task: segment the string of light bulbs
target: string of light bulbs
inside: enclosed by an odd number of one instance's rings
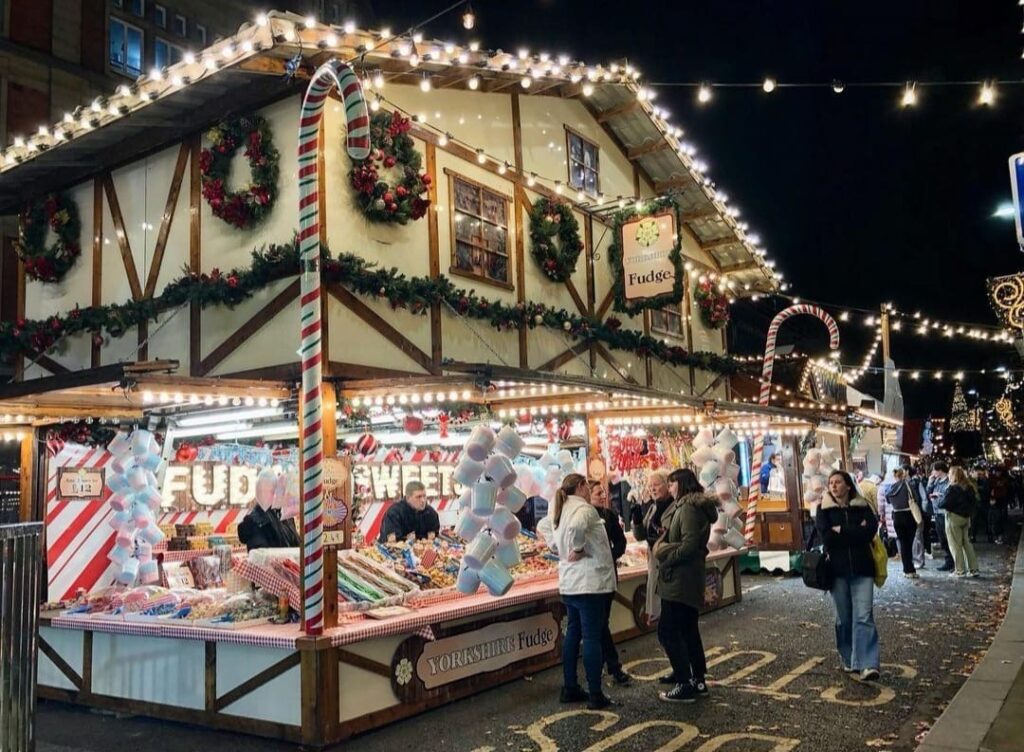
[[[915,107],[919,103],[921,90],[936,88],[976,88],[975,105],[981,107],[993,107],[998,97],[998,87],[1009,87],[1023,85],[1024,81],[1013,79],[1001,79],[938,81],[905,80],[901,81],[862,81],[846,82],[840,79],[825,81],[786,82],[769,75],[760,81],[726,82],[698,81],[664,82],[653,82],[648,85],[655,88],[681,88],[694,89],[697,103],[702,106],[708,105],[713,101],[715,89],[758,89],[769,96],[782,89],[803,90],[830,90],[837,95],[844,93],[847,89],[899,89],[898,103],[903,108]]]

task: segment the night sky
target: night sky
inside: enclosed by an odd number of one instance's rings
[[[999,203],[1010,199],[1007,156],[1023,149],[1024,86],[1003,85],[993,108],[978,107],[976,87],[922,88],[916,108],[899,107],[900,88],[847,88],[838,96],[829,89],[715,89],[712,103],[701,106],[691,88],[659,88],[657,103],[668,109],[710,166],[709,174],[741,210],[796,294],[812,300],[876,310],[882,301],[946,320],[996,324],[985,297],[985,277],[1019,271],[1022,261],[1011,222],[990,217]],[[646,82],[757,82],[769,75],[781,82],[942,81],[1020,78],[1024,17],[1016,0],[902,0],[847,2],[816,0],[604,3],[561,0],[473,1],[479,23],[473,32],[464,32],[455,13],[426,26],[426,33],[440,38],[479,39],[489,48],[545,50],[593,63],[627,58],[643,72]],[[894,333],[893,352],[898,368],[979,368],[1018,363],[1012,348]],[[760,352],[769,318],[787,302],[778,300],[736,306],[733,348],[738,352]],[[953,382],[902,380],[908,416],[948,413]],[[443,3],[389,3],[386,21],[397,31],[444,7]],[[874,332],[860,323],[842,326],[842,363],[859,364]],[[801,348],[813,354],[825,353],[825,331],[816,321],[797,326],[787,323],[782,339],[801,339]],[[1001,379],[970,377],[964,386],[995,397],[1002,391]],[[866,378],[858,386],[881,395],[881,378]]]

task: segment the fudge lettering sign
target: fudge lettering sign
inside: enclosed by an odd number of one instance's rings
[[[621,225],[622,271],[625,299],[631,301],[644,299],[672,293],[676,279],[677,270],[670,257],[676,243],[675,215],[672,211],[660,214],[638,217]]]
[[[520,619],[492,624],[476,630],[426,643],[416,663],[416,675],[428,690],[479,674],[497,670],[531,657],[545,654],[556,650],[559,627],[552,613],[548,612]]]
[[[323,510],[323,543],[327,546],[338,546],[346,548],[351,534],[351,459],[347,457],[339,458],[328,457],[323,460],[324,505]]]
[[[364,501],[393,501],[403,497],[405,485],[412,480],[424,483],[427,499],[453,498],[461,491],[461,487],[452,477],[455,468],[455,464],[425,463],[355,463],[352,467],[352,475],[354,484]]]
[[[61,501],[90,501],[102,499],[105,481],[105,469],[67,468],[59,468],[58,473],[58,496]]]
[[[255,500],[256,480],[261,468],[243,465],[229,465],[225,463],[206,461],[192,462],[168,462],[162,485],[163,509],[173,508],[182,511],[190,511],[200,508],[215,508],[229,506],[247,506]]]

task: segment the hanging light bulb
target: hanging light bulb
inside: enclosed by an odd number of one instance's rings
[[[555,193],[561,195],[563,191],[563,187],[561,181],[556,179],[555,184]]]
[[[444,147],[449,143],[450,135],[446,132],[440,134],[438,138],[438,145]]]
[[[421,91],[425,92],[429,92],[432,88],[430,78],[428,74],[424,73],[422,78],[420,82],[420,87]]]
[[[592,95],[594,91],[594,85],[588,82],[583,84],[582,88],[582,92],[585,97],[588,97]]]
[[[702,82],[698,90],[697,98],[699,103],[704,104],[708,103],[712,97],[712,89],[710,85]]]
[[[480,83],[480,78],[477,76],[473,76],[468,79],[468,86],[470,90],[478,90]]]
[[[535,186],[537,178],[536,173],[531,172],[527,180],[528,187],[532,187]]]
[[[833,79],[832,84],[832,89],[834,93],[839,94],[843,92],[845,88],[844,84],[841,80],[837,79]]]
[[[372,78],[372,84],[375,89],[381,89],[385,84],[385,80],[383,74],[381,70],[377,70],[374,74]]]
[[[978,104],[982,106],[993,106],[995,99],[995,88],[991,83],[987,81],[983,83],[979,92],[978,100]]]
[[[474,12],[470,3],[467,3],[465,11],[462,16],[463,27],[468,30],[473,29],[476,21]]]
[[[533,81],[532,77],[529,75],[527,75],[522,78],[520,82],[523,89],[528,89],[531,85]]]
[[[476,156],[478,164],[484,164],[486,161],[486,156],[484,150],[479,147],[476,151]]]
[[[908,82],[905,87],[901,99],[901,106],[906,107],[915,106],[917,102],[916,83],[912,82]]]
[[[763,82],[762,86],[764,93],[772,93],[777,87],[777,83],[775,79],[771,77],[766,77]]]

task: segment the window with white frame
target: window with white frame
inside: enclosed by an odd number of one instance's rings
[[[566,126],[569,178],[569,185],[576,190],[582,190],[591,195],[596,195],[600,192],[599,169],[599,148],[597,144],[587,139]]]
[[[207,43],[207,30],[205,25],[200,24],[196,24],[195,28],[198,39],[201,46],[205,47]]]
[[[131,76],[136,76],[141,73],[143,63],[144,35],[141,29],[115,17],[109,17],[109,62],[111,70]]]
[[[180,46],[173,44],[162,38],[157,38],[154,47],[154,64],[156,68],[164,68],[181,61],[186,51]]]
[[[167,12],[164,6],[157,4],[154,7],[154,23],[161,28],[166,28],[167,22]]]
[[[129,0],[130,11],[136,16],[141,18],[145,17],[145,0]]]
[[[173,30],[175,34],[181,37],[187,37],[187,21],[185,16],[180,14],[174,14]]]

